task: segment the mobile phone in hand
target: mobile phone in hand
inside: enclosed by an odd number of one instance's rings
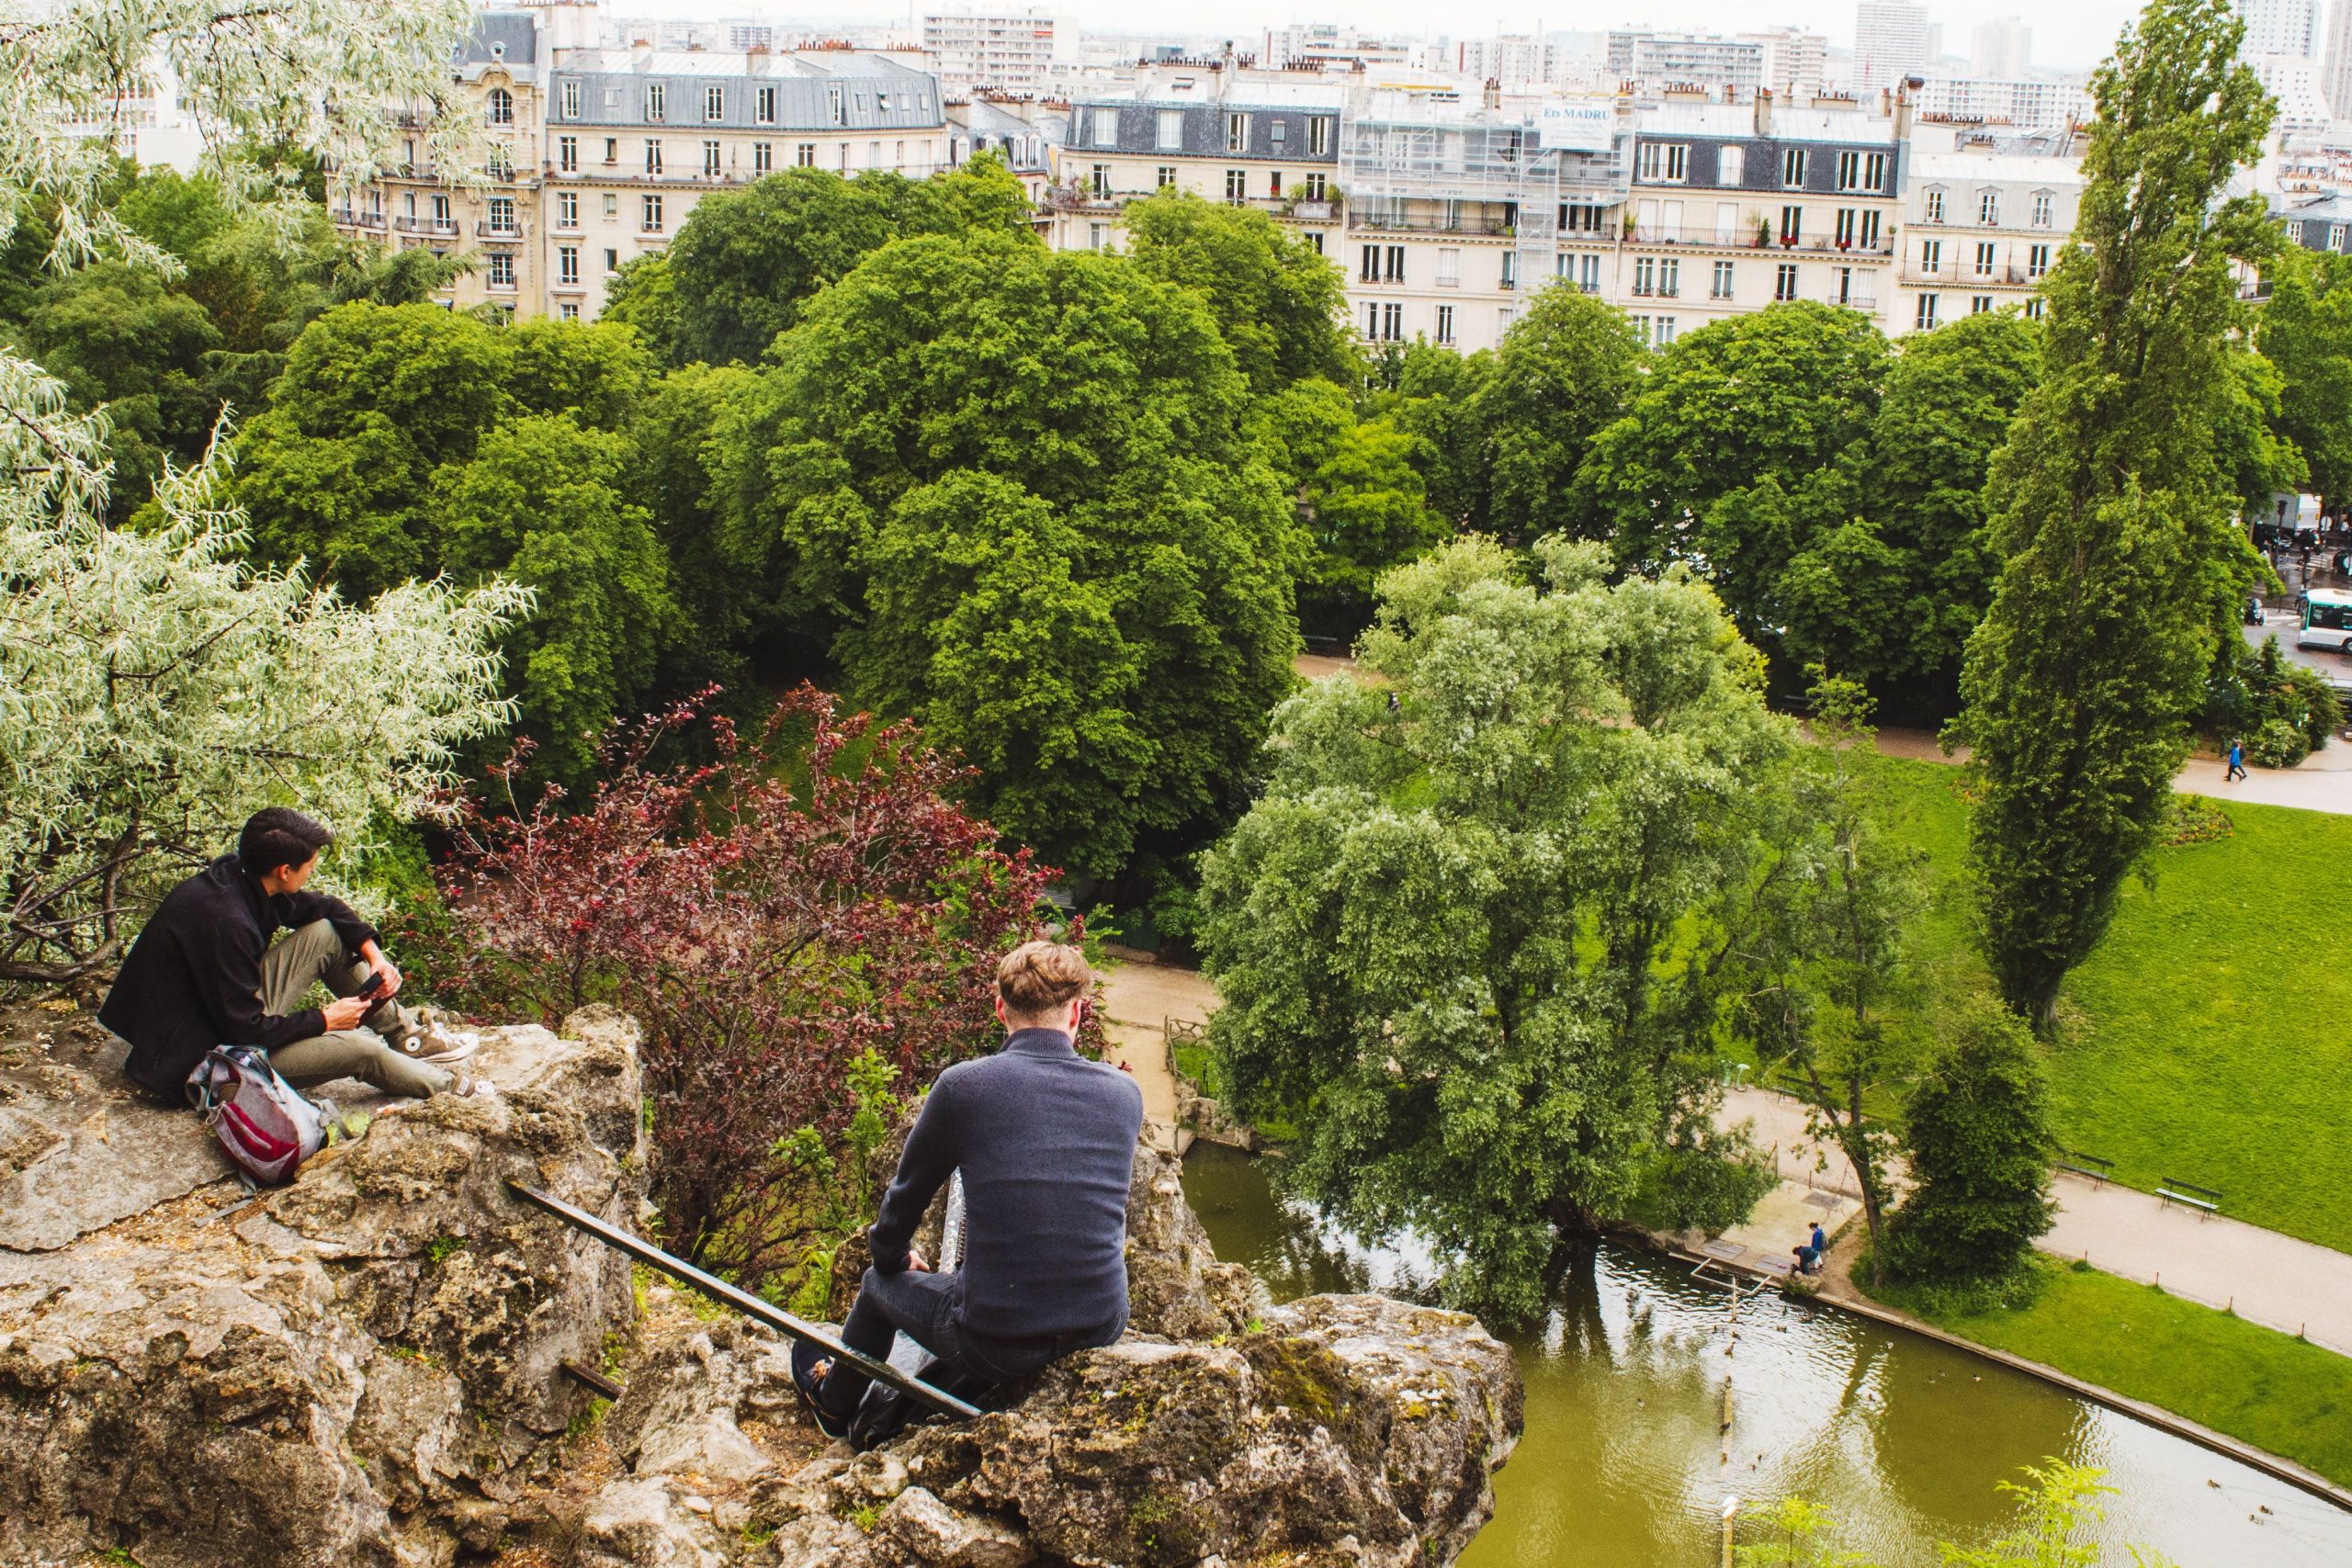
[[[389,991],[389,983],[384,974],[379,970],[372,972],[368,981],[356,994],[358,999],[372,1002],[378,1000]]]

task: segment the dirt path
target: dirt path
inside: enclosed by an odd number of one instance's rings
[[[1144,1094],[1146,1121],[1161,1145],[1181,1153],[1186,1141],[1176,1125],[1179,1087],[1166,1062],[1165,1028],[1170,1020],[1204,1022],[1216,1005],[1215,987],[1195,971],[1152,962],[1148,955],[1114,949],[1114,954],[1122,958],[1104,976],[1103,1020],[1110,1044],[1107,1058],[1129,1070]]]

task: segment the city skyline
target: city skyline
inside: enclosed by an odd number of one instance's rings
[[[1599,33],[1628,26],[1727,34],[1786,25],[1823,33],[1835,49],[1850,50],[1856,41],[1855,0],[1781,0],[1765,11],[1729,0],[1623,0],[1622,6],[1527,6],[1441,28],[1430,26],[1427,8],[1398,0],[1336,0],[1330,5],[1262,5],[1254,0],[1210,0],[1178,9],[1131,0],[1078,0],[1035,6],[1075,21],[1081,30],[1110,34],[1223,34],[1239,48],[1250,47],[1264,28],[1299,22],[1332,22],[1399,37],[1473,39],[1537,31]],[[2108,54],[2123,26],[2142,9],[2136,0],[2092,0],[2064,12],[2027,15],[2036,70],[2086,70]],[[614,14],[678,18],[765,16],[806,23],[904,24],[935,6],[834,1],[805,7],[774,4],[729,4],[728,0],[608,0]],[[1928,0],[1928,21],[1939,28],[1945,55],[1968,59],[1977,28],[2021,13],[2015,0],[1978,0],[1969,4]],[[2332,6],[2323,0],[2318,11],[2323,28]]]

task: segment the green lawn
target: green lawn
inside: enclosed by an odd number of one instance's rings
[[[2130,883],[2108,941],[2067,982],[2051,1066],[2056,1124],[2063,1144],[2115,1161],[2117,1179],[2148,1189],[2168,1175],[2223,1190],[2226,1213],[2352,1251],[2352,965],[2335,955],[2332,897],[2352,871],[2352,818],[2223,800],[2234,831],[2224,839],[2158,851],[2152,884]],[[1932,857],[1939,890],[1916,947],[1933,995],[1964,992],[1988,984],[1970,942],[1971,907],[1962,875],[1966,807],[1953,789],[1958,771],[1934,762],[1891,761],[1898,823]]]
[[[2230,1315],[2110,1275],[2045,1261],[2046,1284],[2038,1300],[2025,1308],[1946,1315],[1919,1314],[1951,1333],[2039,1361],[2120,1393],[2154,1404],[2306,1466],[2341,1483],[2352,1484],[2352,1359]],[[1894,1291],[1886,1298],[1910,1311],[1919,1308]]]

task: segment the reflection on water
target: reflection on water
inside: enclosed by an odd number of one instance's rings
[[[1937,1539],[1979,1540],[2014,1522],[1995,1483],[2052,1455],[2104,1468],[2116,1491],[2094,1536],[2126,1563],[2125,1542],[2154,1549],[2186,1568],[2340,1568],[2352,1562],[2352,1516],[2210,1452],[1970,1356],[1838,1313],[1764,1295],[1743,1303],[1735,1343],[1724,1291],[1636,1249],[1604,1245],[1579,1257],[1555,1288],[1548,1319],[1514,1341],[1527,1385],[1526,1436],[1497,1481],[1497,1515],[1462,1560],[1464,1568],[1641,1568],[1718,1562],[1722,1498],[1736,1494],[1756,1506],[1792,1494],[1819,1501],[1845,1524],[1843,1544],[1890,1568],[1938,1563]],[[1251,1160],[1217,1145],[1197,1145],[1186,1159],[1185,1190],[1223,1258],[1248,1263],[1278,1300],[1327,1292],[1412,1292],[1433,1276],[1426,1255],[1362,1246],[1299,1206],[1277,1201]],[[1727,1439],[1717,1439],[1724,1377],[1731,1379],[1736,1417]]]

